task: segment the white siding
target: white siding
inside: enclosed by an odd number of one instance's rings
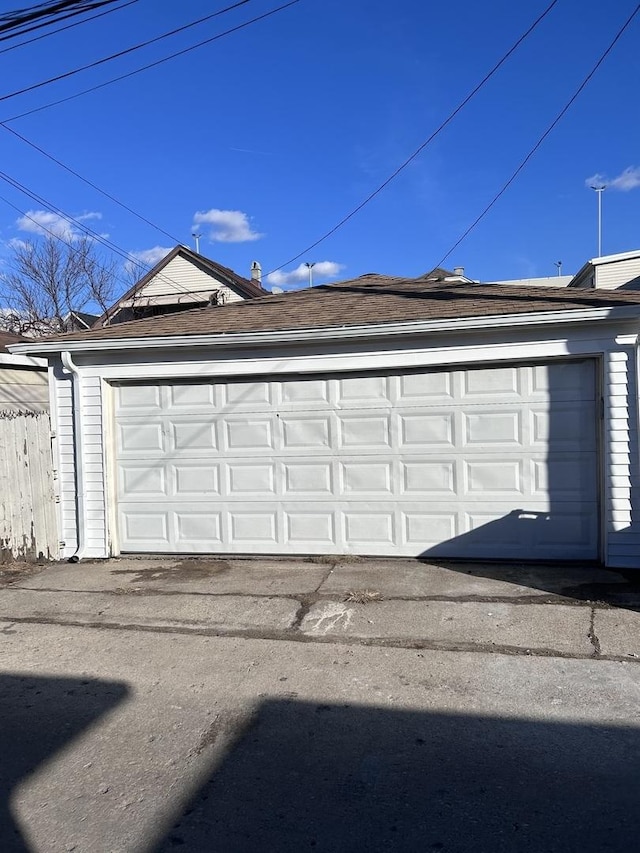
[[[85,510],[87,522],[85,543],[87,556],[102,556],[107,548],[104,456],[103,443],[102,384],[98,377],[82,377],[82,417],[84,434],[83,453],[83,475],[85,491]]]
[[[189,301],[188,293],[198,292],[198,301],[203,301],[203,291],[221,290],[224,294],[226,302],[241,301],[241,297],[217,279],[200,269],[190,261],[179,255],[170,261],[164,269],[160,272],[137,293],[135,301],[138,305],[145,303],[148,299],[152,304],[157,297],[174,296],[176,302]]]
[[[640,257],[625,260],[595,265],[595,286],[599,289],[616,289],[636,279],[640,279]],[[636,287],[640,290],[640,280],[636,282]]]
[[[83,437],[82,447],[83,453],[84,505],[86,519],[86,556],[104,556],[107,551],[106,528],[106,509],[105,505],[101,381],[98,377],[83,377],[81,382],[82,394],[82,405],[81,410]],[[62,371],[61,365],[57,364],[54,372],[56,436],[55,446],[60,498],[60,520],[62,548],[62,556],[67,558],[73,555],[78,547],[75,448],[73,439],[74,423],[72,377]]]
[[[87,485],[88,522],[90,527],[88,538],[94,556],[106,556],[115,531],[106,529],[110,514],[105,511],[103,448],[105,430],[109,447],[113,437],[102,422],[101,382],[183,379],[189,377],[252,377],[330,372],[335,375],[350,371],[447,366],[549,359],[603,356],[598,363],[604,406],[601,442],[602,477],[601,496],[605,564],[613,566],[640,568],[640,546],[635,519],[640,512],[638,444],[637,359],[635,346],[615,337],[622,332],[635,332],[633,325],[602,324],[559,330],[543,339],[536,328],[496,330],[419,339],[394,340],[383,345],[361,342],[357,344],[315,343],[283,349],[208,350],[169,350],[157,353],[147,350],[89,355],[75,358],[81,364],[86,405],[87,469],[94,475]],[[56,399],[60,409],[60,468],[66,556],[72,555],[75,545],[75,499],[73,477],[73,446],[71,442],[71,391],[69,378],[56,373]]]
[[[56,394],[52,395],[54,415],[54,450],[57,473],[58,488],[60,500],[59,505],[59,516],[61,548],[61,557],[69,557],[74,554],[77,548],[77,535],[74,443],[73,434],[73,402],[71,377],[62,371],[61,365],[58,361],[53,367],[53,386]]]
[[[49,410],[49,395],[48,382],[46,370],[35,370],[28,368],[0,366],[0,411],[17,411],[40,412]]]
[[[605,392],[607,404],[604,422],[605,439],[609,454],[605,487],[606,524],[608,529],[608,564],[619,567],[640,567],[640,526],[637,520],[640,503],[639,485],[638,428],[637,365],[635,347],[630,346],[625,350],[609,353],[605,363]]]

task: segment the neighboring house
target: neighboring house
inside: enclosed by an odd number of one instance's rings
[[[640,290],[640,249],[629,252],[595,258],[587,262],[576,275],[568,286],[585,289],[609,289]]]
[[[205,308],[19,345],[17,351],[51,359],[64,557],[101,557],[121,553],[356,554],[490,559],[603,561],[608,566],[640,568],[637,375],[640,294],[450,282],[428,276],[412,279],[374,275],[217,308]]]
[[[27,341],[24,337],[10,333],[0,331],[0,411],[40,412],[49,410],[49,392],[47,366],[47,360],[27,355],[10,354],[7,349],[9,345]]]
[[[89,313],[80,311],[71,311],[64,319],[64,331],[67,332],[88,330],[94,325],[99,318],[99,315]]]
[[[531,278],[511,280],[499,280],[491,283],[518,286],[541,286],[562,288],[567,287],[583,289],[628,290],[640,290],[640,249],[628,252],[595,258],[587,261],[576,275],[553,276],[541,278]]]
[[[560,288],[569,286],[574,279],[574,275],[562,275],[560,276],[535,277],[520,279],[500,280],[492,281],[493,284],[523,286],[546,287],[553,287]]]
[[[252,280],[244,278],[233,271],[212,261],[184,246],[177,246],[169,253],[95,322],[96,328],[148,317],[177,313],[185,310],[212,305],[217,306],[260,296],[267,295],[260,282],[261,274],[259,263],[252,263]]]

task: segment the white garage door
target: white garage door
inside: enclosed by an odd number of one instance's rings
[[[295,378],[119,385],[116,394],[119,541],[122,552],[344,553],[481,558],[588,559],[598,556],[597,453],[595,362],[586,360],[542,364],[396,373]]]

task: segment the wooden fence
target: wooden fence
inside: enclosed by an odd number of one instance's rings
[[[32,413],[0,411],[0,561],[17,560],[58,559],[58,535],[53,473],[49,414],[45,412]]]

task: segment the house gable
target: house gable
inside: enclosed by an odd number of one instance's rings
[[[227,304],[266,294],[258,282],[245,279],[234,272],[182,246],[175,248],[126,293],[95,324],[96,328],[120,323],[135,319],[179,312],[189,308]]]

